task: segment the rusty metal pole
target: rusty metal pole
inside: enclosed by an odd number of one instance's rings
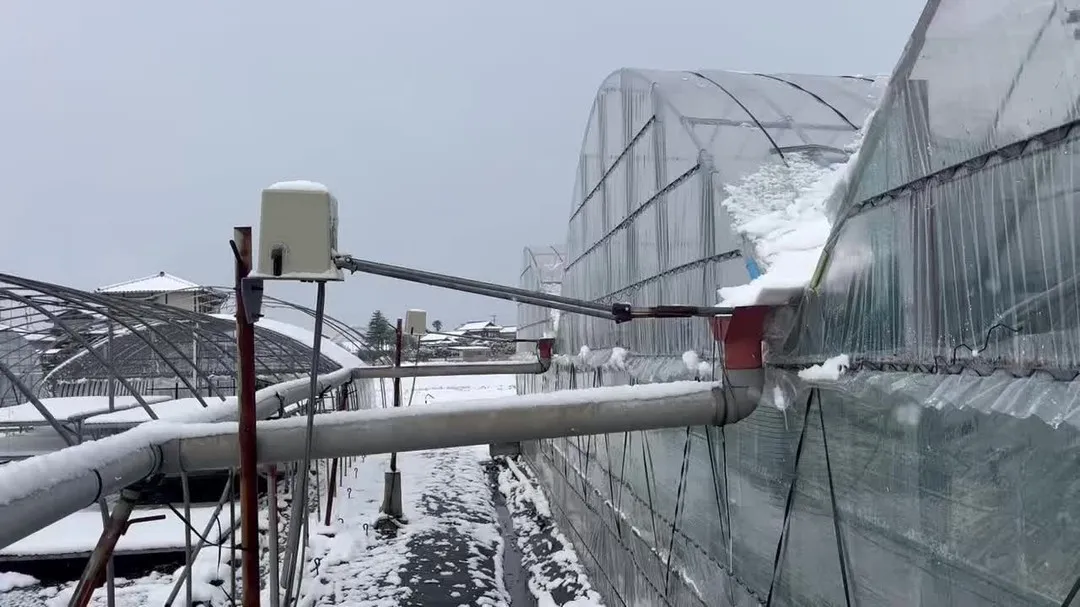
[[[267,467],[269,517],[269,587],[270,591],[269,596],[271,607],[280,607],[280,586],[279,577],[280,567],[277,494],[278,490],[276,468],[273,464]]]
[[[238,422],[240,474],[242,600],[243,607],[260,607],[260,595],[258,505],[258,477],[256,432],[254,342],[254,326],[248,319],[242,294],[242,281],[250,272],[252,265],[252,240],[250,227],[236,227],[234,231],[234,244],[237,252],[235,288],[238,362]]]
[[[403,329],[403,320],[398,318],[396,328],[396,339],[394,364],[395,368],[400,368],[402,361],[402,351],[403,339],[402,335]],[[396,376],[393,380],[393,406],[396,408],[401,406],[401,378]],[[391,454],[390,467],[391,472],[397,472],[397,452]]]
[[[124,489],[121,493],[121,498],[114,507],[107,526],[103,530],[98,542],[93,551],[69,603],[69,607],[86,607],[89,603],[95,589],[101,584],[103,575],[106,571],[108,564],[111,560],[114,549],[120,537],[126,532],[131,514],[140,494],[136,491],[129,489]]]
[[[401,475],[397,468],[397,452],[391,452],[390,471],[384,473],[384,493],[383,502],[380,510],[387,518],[398,521],[403,521],[404,517],[401,486]],[[400,368],[402,360],[403,322],[399,317],[396,328],[395,368]],[[394,408],[401,407],[401,377],[394,377],[393,382],[394,393],[393,398]]]
[[[339,458],[333,458],[331,465],[331,470],[328,478],[327,499],[326,509],[324,521],[324,526],[329,526],[332,518],[333,503],[335,495],[338,474]],[[348,391],[348,384],[346,384],[339,389],[339,394],[336,411],[345,411],[347,405]]]

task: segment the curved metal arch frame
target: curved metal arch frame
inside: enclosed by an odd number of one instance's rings
[[[128,390],[138,403],[147,413],[151,419],[157,419],[156,415],[139,392],[128,382],[127,378],[117,372],[115,366],[109,363],[99,355],[83,335],[74,330],[64,321],[48,310],[42,305],[35,302],[31,299],[5,288],[0,290],[0,294],[20,302],[36,310],[56,325],[60,327],[83,346],[89,353],[119,381],[124,388]],[[33,398],[32,395],[27,394],[27,398]]]
[[[19,305],[8,309],[17,312],[20,308],[27,313],[25,320],[14,317],[4,323],[21,342],[13,348],[16,358],[8,357],[6,362],[22,363],[41,356],[42,350],[32,340],[19,337],[20,333],[33,334],[40,331],[34,327],[47,320],[49,334],[59,328],[64,342],[80,346],[78,351],[35,382],[39,384],[76,357],[82,357],[87,350],[93,361],[102,367],[104,378],[114,378],[145,407],[141,393],[130,381],[122,365],[111,364],[97,351],[109,342],[108,337],[96,341],[74,325],[77,321],[64,320],[63,315],[68,310],[84,315],[91,326],[113,323],[131,340],[124,352],[147,351],[175,375],[205,408],[206,403],[179,367],[180,361],[192,367],[196,380],[203,381],[224,401],[224,396],[212,380],[210,374],[178,346],[177,337],[169,328],[176,327],[203,347],[198,354],[214,353],[210,358],[229,367],[236,357],[219,340],[231,341],[232,324],[227,319],[149,302],[112,297],[12,275],[0,274],[0,282],[6,282],[8,286],[0,289],[0,298]],[[262,354],[256,359],[269,380],[280,381],[293,369],[306,371],[310,364],[310,345],[269,329],[257,328],[256,333]],[[327,324],[360,343],[367,343],[362,335],[341,321],[330,320]],[[337,370],[341,365],[325,355],[319,360],[323,370]],[[283,306],[313,315],[313,311],[292,303],[270,298]],[[264,357],[272,358],[281,366],[277,370]],[[26,392],[10,382],[16,394]]]
[[[108,299],[88,293],[69,288],[4,274],[0,274],[0,280],[20,285],[26,288],[35,289],[55,297],[61,297],[60,293],[79,295],[86,301],[99,304],[100,308],[93,308],[93,312],[113,320],[130,331],[144,341],[150,348],[173,372],[204,408],[208,406],[191,383],[162,351],[157,348],[142,332],[136,331],[134,327],[116,315],[116,311],[123,311],[128,313],[137,323],[142,325],[176,351],[180,359],[197,369],[196,365],[188,358],[178,346],[166,339],[149,323],[135,315],[128,309],[114,298]],[[215,388],[220,399],[224,401],[225,397]],[[72,302],[79,300],[72,297]],[[120,305],[111,306],[114,302]]]
[[[234,362],[234,354],[220,344],[218,340],[229,341],[233,340],[228,330],[224,330],[224,326],[230,324],[223,319],[201,317],[189,319],[191,324],[183,323],[183,333],[197,339],[199,344],[213,347],[220,355],[214,358],[215,362],[226,363],[225,367]],[[266,352],[275,358],[285,366],[290,365],[281,355],[279,350],[284,350],[277,341],[263,338],[264,346],[267,342],[279,348],[267,348]],[[255,363],[262,367],[267,376],[277,379],[282,377],[281,373],[276,372],[258,356]],[[127,349],[122,351],[126,354],[137,353],[146,349],[145,343],[135,342],[127,345]],[[163,316],[158,316],[163,326],[176,326],[175,319],[167,319]],[[82,353],[78,353],[59,365],[55,371],[81,357]],[[104,346],[104,340],[100,340],[92,346],[96,348]],[[132,336],[128,332],[121,336],[121,341]],[[300,352],[285,352],[291,355],[299,356]],[[222,330],[213,330],[220,326]]]
[[[124,309],[142,322],[144,327],[167,342],[180,356],[181,360],[194,368],[197,375],[222,401],[226,398],[207,374],[198,367],[197,363],[186,356],[172,340],[167,338],[154,324],[145,322],[144,316],[152,316],[166,325],[174,324],[181,318],[193,336],[204,336],[198,343],[210,345],[220,352],[219,362],[233,362],[235,354],[223,348],[213,339],[206,339],[206,333],[214,337],[231,340],[228,330],[214,331],[203,331],[216,325],[233,327],[228,320],[178,308],[174,308],[151,302],[98,296],[92,299],[107,301],[109,305]],[[285,346],[298,346],[297,342],[274,332],[256,331],[260,343],[276,346],[277,350],[268,347],[266,352],[274,356],[285,367],[294,367],[305,370],[309,364],[307,352],[296,347],[290,348]],[[169,364],[170,368],[199,401],[203,402],[197,391],[173,365]],[[280,379],[284,377],[258,358],[257,362],[271,379]],[[330,364],[330,370],[341,367],[324,356],[322,361]],[[158,350],[150,349],[166,362],[166,357]],[[289,360],[283,359],[282,354],[287,355]],[[150,342],[142,340],[148,347]],[[295,365],[292,360],[298,361]]]
[[[357,343],[367,347],[371,347],[365,336],[356,329],[339,320],[326,315],[324,319],[324,324],[330,327],[340,334]],[[300,312],[312,318],[316,315],[315,310],[305,306],[270,296],[263,295],[263,307],[281,307]],[[379,359],[386,364],[392,364],[389,356],[384,356]],[[235,305],[235,299],[230,291],[230,297],[227,301]],[[222,287],[207,287],[216,290],[226,290]]]

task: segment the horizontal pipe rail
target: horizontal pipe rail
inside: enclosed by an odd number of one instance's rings
[[[752,412],[760,390],[722,390],[714,383],[684,382],[680,383],[599,388],[445,404],[334,413],[315,417],[313,458],[326,458],[571,436],[702,425],[734,423]],[[187,423],[153,422],[122,434],[0,467],[0,546],[6,546],[95,502],[97,498],[156,475],[236,467],[239,450],[235,423],[196,423],[226,416],[211,409],[201,409]],[[258,456],[261,463],[297,461],[302,456],[306,419],[288,419],[258,422]],[[302,379],[259,390],[256,407],[263,418],[284,405],[307,399],[307,380]],[[329,389],[353,380],[354,369],[319,376],[320,391]]]
[[[406,408],[376,409],[319,415],[315,418],[312,457],[321,459],[540,439],[725,423],[737,417],[717,384],[695,382],[644,386],[599,388],[441,404],[417,405]],[[207,426],[207,435],[178,438],[162,445],[163,474],[219,469],[236,465],[238,451],[237,434],[231,426],[219,429]],[[305,419],[261,421],[258,428],[258,456],[260,465],[296,461],[304,456]]]
[[[550,367],[551,359],[541,359],[533,362],[509,363],[475,363],[436,365],[406,365],[401,367],[385,366],[357,368],[353,370],[352,378],[359,379],[433,377],[474,375],[502,375],[535,374],[545,373]]]

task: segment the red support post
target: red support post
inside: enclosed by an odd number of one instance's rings
[[[254,326],[247,318],[242,291],[242,281],[250,273],[252,265],[252,236],[250,227],[236,227],[234,231],[234,243],[239,254],[235,266],[235,288],[238,362],[238,424],[240,475],[242,601],[243,607],[259,607],[260,601],[258,502],[258,483],[255,397],[255,363]]]

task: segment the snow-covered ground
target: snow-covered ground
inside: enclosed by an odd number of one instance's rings
[[[556,530],[545,501],[521,462],[490,459],[487,445],[400,454],[397,461],[401,474],[406,522],[386,532],[375,529],[383,492],[383,476],[389,468],[389,455],[350,459],[340,466],[331,525],[327,526],[313,513],[307,563],[303,576],[301,605],[506,605],[510,604],[591,606],[600,604],[568,541]],[[473,376],[408,380],[403,381],[403,402],[435,404],[513,395],[513,376]],[[199,556],[194,579],[194,598],[217,605],[228,604],[228,550],[205,549]],[[0,607],[66,604],[74,585],[44,588],[23,576],[0,573]],[[117,605],[162,605],[178,573],[168,571],[133,580],[118,580]],[[97,590],[94,605],[104,605],[104,589]],[[500,519],[496,504],[507,507],[510,516]],[[278,497],[279,512],[287,512],[287,499]],[[505,563],[522,571],[505,571]],[[261,523],[268,525],[265,511]]]

